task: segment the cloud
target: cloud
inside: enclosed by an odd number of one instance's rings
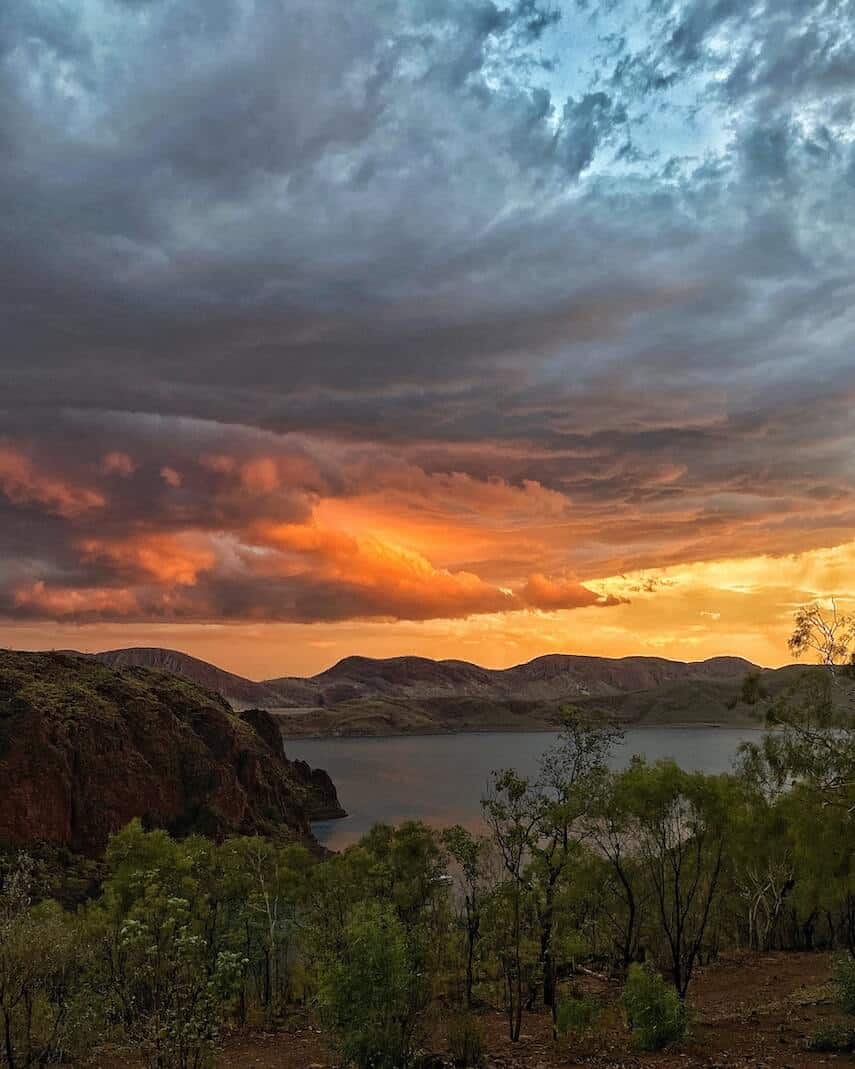
[[[570,578],[551,579],[538,572],[530,576],[520,592],[521,599],[529,606],[546,611],[574,609],[593,605],[608,606],[620,604],[620,599],[613,596],[599,595],[574,579]]]
[[[112,450],[104,455],[101,461],[101,471],[109,475],[114,474],[126,478],[133,474],[136,469],[136,465],[131,457],[120,451]]]
[[[38,507],[57,515],[68,518],[75,517],[89,510],[102,508],[106,502],[105,497],[96,490],[74,485],[38,468],[31,459],[14,448],[0,446],[0,488],[10,505],[17,507]]]
[[[123,575],[136,580],[143,579],[156,581],[167,586],[195,586],[201,573],[212,571],[216,561],[216,554],[208,538],[200,535],[145,534],[115,542],[111,542],[93,538],[83,540],[76,545],[83,561],[108,565],[114,575]]]
[[[41,580],[14,591],[13,604],[22,616],[52,619],[72,618],[76,619],[95,618],[119,618],[136,615],[139,606],[133,591],[98,588],[50,588]]]
[[[0,200],[11,208],[0,225],[4,385],[0,408],[0,608],[9,615],[137,618],[290,620],[417,619],[584,607],[602,576],[747,554],[799,552],[839,544],[855,522],[852,466],[855,316],[849,260],[855,221],[852,126],[855,109],[855,46],[848,0],[575,4],[470,0],[260,3],[216,0],[9,2],[0,11]],[[302,532],[303,547],[270,540],[272,530]]]

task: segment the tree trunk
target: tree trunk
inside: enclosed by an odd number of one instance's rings
[[[9,1011],[4,1011],[4,1042],[7,1064],[8,1062],[8,1069],[15,1069],[15,1054],[12,1037],[12,1023]]]

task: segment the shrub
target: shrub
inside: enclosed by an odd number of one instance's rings
[[[151,1069],[200,1069],[212,1062],[225,1009],[238,988],[245,963],[234,953],[222,950],[211,963],[205,941],[194,931],[189,900],[165,894],[152,873],[145,885],[145,893],[120,928],[112,952],[109,987],[113,1009],[131,1046],[138,1050],[144,1064]]]
[[[647,965],[630,965],[626,984],[621,997],[621,1003],[628,1025],[632,1031],[636,1046],[642,1050],[658,1050],[683,1038],[687,1029],[687,1019],[686,1010],[675,989]]]
[[[855,1014],[855,959],[848,956],[837,960],[834,968],[833,979],[838,1003],[846,1013]]]
[[[483,1040],[483,1031],[479,1022],[472,1014],[462,1013],[451,1018],[448,1023],[447,1032],[448,1048],[454,1065],[460,1069],[478,1069],[484,1062]]]
[[[89,975],[92,953],[81,924],[51,900],[32,905],[35,865],[28,856],[22,855],[0,866],[0,1018],[3,1035],[0,1064],[25,1066],[56,1063],[87,1052],[87,1042],[96,1034],[101,1023]]]
[[[812,1052],[839,1053],[849,1053],[855,1050],[855,1030],[835,1022],[822,1022],[814,1030],[805,1042],[805,1049]]]
[[[375,901],[357,905],[344,930],[341,948],[322,965],[318,997],[321,1018],[335,1035],[344,1058],[360,1069],[405,1069],[412,1062],[416,1028],[425,998],[403,927],[390,907]]]
[[[599,1020],[601,1009],[599,1003],[594,999],[588,997],[571,995],[560,1002],[556,1014],[556,1031],[559,1036],[573,1035],[578,1037],[591,1032],[595,1029]]]

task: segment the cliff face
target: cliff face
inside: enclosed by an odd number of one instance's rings
[[[322,779],[325,775],[286,760],[276,723],[262,710],[236,715],[222,697],[174,676],[141,668],[114,670],[92,659],[58,654],[29,654],[0,651],[0,840],[14,845],[42,841],[64,845],[78,853],[93,855],[103,850],[109,835],[137,816],[150,827],[163,827],[178,835],[198,832],[218,839],[230,834],[276,834],[311,841],[308,819],[340,809],[333,786]]]

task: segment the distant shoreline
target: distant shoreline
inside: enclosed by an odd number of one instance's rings
[[[387,739],[450,736],[470,736],[526,734],[559,734],[559,726],[532,725],[525,727],[511,727],[491,726],[480,728],[472,727],[429,730],[411,730],[376,732],[364,731],[289,734],[282,729],[283,739],[287,742],[334,740]],[[722,722],[685,721],[668,723],[658,722],[640,722],[620,724],[619,727],[625,730],[677,729],[702,730],[731,730],[763,732],[767,730],[764,725],[748,721]]]

